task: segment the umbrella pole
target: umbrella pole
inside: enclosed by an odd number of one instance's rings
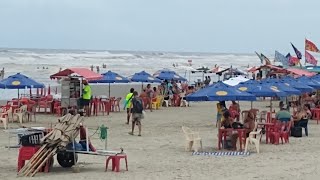
[[[20,92],[19,94],[19,88],[18,91],[18,98],[19,100],[19,96]]]
[[[270,112],[272,115],[272,98],[271,96],[270,103]]]
[[[251,110],[253,107],[253,101],[251,101]]]
[[[108,93],[108,98],[110,98],[110,84],[109,82]]]

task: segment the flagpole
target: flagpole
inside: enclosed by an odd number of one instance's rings
[[[305,38],[305,52],[306,52],[306,38]],[[306,66],[306,55],[305,55],[305,66]],[[306,54],[306,53],[305,53]]]

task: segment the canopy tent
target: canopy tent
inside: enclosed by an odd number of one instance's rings
[[[196,92],[187,96],[186,95],[186,100],[191,101],[227,101],[231,100],[246,101],[254,101],[257,99],[254,95],[244,92],[237,90],[233,87],[225,84],[221,82],[218,82],[218,83],[211,85]]]
[[[161,71],[157,71],[153,76],[159,79],[164,80],[171,80],[182,81],[186,81],[188,80],[179,75],[175,72],[170,70],[159,70]]]
[[[238,77],[231,78],[227,80],[223,81],[223,83],[224,83],[231,86],[235,86],[242,82],[245,82],[251,80],[249,79],[248,79],[242,76],[236,76]]]
[[[36,81],[22,74],[18,73],[17,74],[9,76],[9,77],[4,79],[0,81],[0,88],[3,89],[18,89],[18,99],[19,97],[19,89],[32,88],[43,88],[46,86],[42,83],[36,82]]]
[[[64,77],[78,77],[83,78],[89,81],[96,80],[98,80],[102,78],[102,75],[99,74],[91,71],[91,70],[84,68],[68,68],[66,69],[61,71],[50,76],[51,79],[60,79]]]
[[[90,81],[88,82],[93,83],[107,83],[109,84],[108,93],[109,95],[108,96],[110,97],[110,84],[113,83],[127,83],[131,81],[129,79],[118,74],[114,72],[110,71],[107,72],[100,75],[104,76],[101,78],[103,79]]]

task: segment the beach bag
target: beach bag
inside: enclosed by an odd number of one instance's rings
[[[233,124],[232,122],[232,128],[235,129],[243,129],[244,127],[244,125],[238,122],[234,122]]]
[[[295,127],[291,128],[291,136],[296,137],[302,137],[302,127]]]

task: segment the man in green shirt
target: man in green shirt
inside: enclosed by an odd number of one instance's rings
[[[134,89],[135,88],[131,88],[130,91],[131,92],[126,95],[125,107],[127,110],[127,120],[126,124],[129,124],[131,113],[131,107],[133,95]]]
[[[291,116],[290,112],[286,109],[284,107],[283,103],[280,103],[280,112],[279,110],[276,114],[276,119],[282,122],[287,122],[291,120]]]
[[[91,88],[87,81],[85,80],[83,80],[83,85],[84,85],[81,103],[82,107],[85,111],[87,116],[91,116],[90,115],[89,105],[91,100],[92,95]]]

